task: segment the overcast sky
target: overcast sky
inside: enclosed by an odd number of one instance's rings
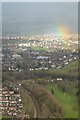
[[[79,0],[0,0],[3,2],[79,2]]]
[[[70,28],[73,32],[77,31],[78,17],[78,3],[76,2],[55,2],[49,3],[51,2],[47,3],[46,2],[42,3],[44,2],[37,3],[39,2],[33,3],[35,2],[30,3],[16,2],[18,3],[12,2],[14,3],[3,3],[2,8],[3,18],[4,32],[5,30],[7,31],[12,29],[16,29],[15,26],[20,30],[21,28],[23,31],[27,31],[27,28],[29,32],[30,31],[33,29],[33,31],[36,31],[41,29],[42,30],[46,31],[46,32],[50,31],[50,32],[54,30],[52,29],[56,27],[54,26],[62,26],[66,27],[66,26]]]

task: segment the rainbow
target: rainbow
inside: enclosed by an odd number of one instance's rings
[[[56,25],[55,28],[55,35],[64,37],[68,36],[71,32],[70,33],[70,28],[69,28],[66,26]]]

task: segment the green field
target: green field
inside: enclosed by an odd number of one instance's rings
[[[64,93],[58,88],[56,83],[49,83],[51,84],[47,84],[46,87],[47,89],[51,91],[52,87],[54,90],[54,95],[62,107],[64,112],[64,117],[67,118],[78,118],[78,104],[77,97],[68,93]]]
[[[47,48],[39,47],[33,47],[32,45],[31,49],[37,51],[47,51],[48,49]]]
[[[11,118],[9,116],[0,116],[0,119],[4,119]]]

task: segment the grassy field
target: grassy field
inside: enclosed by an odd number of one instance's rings
[[[47,48],[39,47],[34,47],[32,46],[31,48],[36,51],[47,51],[48,49]]]
[[[3,119],[7,119],[11,117],[7,116],[0,116],[0,120]]]
[[[52,87],[54,90],[54,94],[57,100],[58,100],[62,107],[64,111],[64,117],[67,118],[78,118],[78,106],[77,97],[68,93],[64,93],[58,88],[56,83],[52,84],[54,83],[49,83],[51,84],[47,84],[46,87],[47,89],[51,91]]]

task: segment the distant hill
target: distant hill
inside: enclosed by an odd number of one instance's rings
[[[72,79],[76,78],[77,80],[78,76],[78,62],[80,61],[77,60],[73,62],[72,62],[66,66],[61,69],[59,73],[62,75],[63,73],[63,76],[70,78],[74,78]]]
[[[78,79],[79,75],[78,74],[78,60],[72,62],[60,69],[55,69],[54,71],[54,69],[39,71],[34,71],[34,74],[39,77],[47,77],[45,78],[49,77],[47,78],[53,78],[62,77],[64,79]]]

